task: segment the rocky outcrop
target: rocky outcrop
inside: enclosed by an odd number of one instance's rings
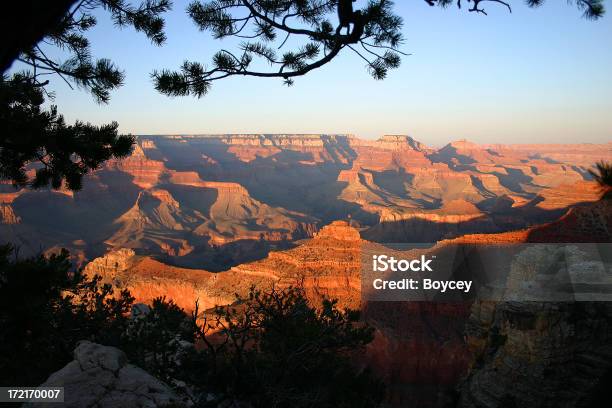
[[[153,188],[140,191],[135,204],[113,223],[119,228],[104,242],[112,247],[117,248],[127,247],[140,250],[148,254],[161,254],[178,258],[193,255],[197,247],[209,247],[223,245],[243,240],[275,242],[293,240],[311,236],[315,228],[315,220],[303,214],[268,205],[252,198],[247,189],[236,183],[192,181],[185,185],[196,187],[187,189],[172,187],[167,189]]]
[[[300,285],[306,289],[308,295],[315,304],[319,304],[323,297],[338,299],[341,305],[345,307],[358,308],[360,304],[360,251],[362,243],[359,232],[346,221],[335,221],[321,229],[313,239],[303,241],[298,247],[289,250],[272,252],[264,259],[255,262],[243,264],[233,268],[228,272],[222,273],[217,282],[217,289],[230,290],[229,282],[240,281],[240,286],[245,294],[248,290],[250,279],[259,279],[260,284],[269,285],[273,283],[281,287]]]
[[[612,372],[612,304],[608,302],[593,302],[557,301],[551,296],[552,301],[475,301],[464,331],[473,356],[470,371],[460,388],[459,406],[467,408],[498,407],[568,407],[587,406],[595,402],[593,392],[605,376]],[[573,246],[556,247],[544,246],[531,246],[517,255],[513,261],[505,286],[514,299],[524,298],[541,282],[538,292],[540,299],[554,289],[560,279],[575,282],[601,280],[606,278],[605,264],[580,261],[585,254]]]
[[[135,252],[131,249],[123,248],[115,251],[112,251],[101,257],[96,258],[90,262],[84,267],[83,272],[90,277],[97,275],[104,277],[115,277],[132,266],[135,258]]]
[[[478,303],[474,305],[468,327],[468,341],[476,352],[472,370],[460,390],[460,407],[499,407],[504,406],[529,407],[575,407],[588,402],[591,393],[612,366],[612,308],[609,302],[595,303],[509,302],[497,304]]]
[[[122,160],[116,161],[110,161],[107,165],[107,167],[116,169],[126,173],[133,177],[133,183],[142,188],[149,188],[154,186],[159,181],[160,177],[165,171],[165,166],[163,161],[153,160],[147,157],[144,150],[140,145],[136,144],[131,156]]]
[[[74,360],[58,371],[52,374],[41,387],[64,387],[64,400],[63,407],[72,408],[105,408],[128,407],[157,408],[166,406],[178,407],[183,406],[182,402],[174,393],[169,386],[158,380],[140,368],[128,363],[126,355],[119,349],[98,344],[87,341],[81,341],[74,351]],[[49,403],[28,403],[23,407],[47,407]]]
[[[595,203],[573,207],[560,219],[554,222],[533,228],[529,232],[529,242],[612,242],[612,200],[607,199]]]
[[[434,242],[475,232],[494,232],[499,231],[499,227],[495,224],[494,220],[487,216],[471,214],[459,215],[446,215],[427,213],[417,213],[410,215],[406,215],[394,221],[392,216],[390,221],[385,221],[378,224],[363,233],[365,239],[378,242]]]
[[[534,159],[540,158],[548,162],[557,163],[570,163],[575,166],[584,166],[588,168],[603,157],[612,154],[612,142],[607,142],[609,143],[598,145],[595,150],[595,145],[589,143],[579,144],[531,144],[509,145],[484,145],[483,147],[493,150],[502,154],[506,154],[506,152],[514,152],[525,153]]]
[[[10,204],[0,204],[0,224],[7,224],[9,225],[14,224],[18,224],[22,219],[15,214]]]
[[[343,241],[360,241],[360,235],[358,230],[351,226],[348,221],[335,221],[328,225],[322,228],[315,236],[315,238],[320,239],[324,239],[328,238]]]
[[[450,240],[446,240],[445,243],[452,244],[487,244],[510,243],[612,243],[612,200],[601,200],[597,202],[572,207],[558,219],[552,222],[520,230],[491,234],[470,234]]]
[[[363,317],[376,329],[375,338],[362,358],[387,385],[389,407],[453,407],[452,395],[457,382],[464,376],[472,358],[470,351],[464,341],[462,330],[466,319],[469,314],[469,305],[462,303],[416,302],[368,302],[362,308]]]
[[[384,135],[376,141],[377,145],[381,147],[394,150],[397,149],[409,149],[417,151],[423,151],[427,149],[427,147],[421,143],[409,136],[403,135]]]
[[[218,304],[231,303],[234,291],[217,295],[211,294],[209,287],[216,274],[203,270],[182,268],[165,264],[147,256],[137,256],[132,249],[124,249],[112,251],[102,257],[94,259],[85,266],[84,273],[89,276],[98,275],[102,277],[104,282],[113,284],[117,289],[128,289],[137,302],[150,304],[155,298],[165,296],[187,311],[191,311],[198,299],[201,307],[208,308]]]
[[[295,248],[282,251],[274,251],[262,260],[242,264],[224,272],[214,273],[199,269],[189,269],[168,265],[146,256],[137,256],[133,250],[127,249],[113,251],[102,257],[95,259],[85,267],[84,272],[89,275],[97,274],[102,276],[105,281],[130,290],[137,302],[149,303],[156,297],[165,296],[187,310],[192,310],[197,299],[203,308],[208,308],[218,304],[226,304],[234,301],[236,292],[245,296],[253,284],[263,288],[273,285],[288,286],[303,285],[312,299],[319,304],[322,297],[338,298],[342,305],[357,308],[360,303],[360,250],[362,243],[358,230],[345,221],[336,221],[325,227],[312,239],[306,240]]]

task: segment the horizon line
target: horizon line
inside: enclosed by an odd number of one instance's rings
[[[135,138],[146,137],[170,137],[205,138],[238,137],[291,137],[295,138],[308,137],[322,137],[320,136],[344,137],[351,139],[371,141],[379,141],[385,137],[390,137],[407,138],[413,141],[428,146],[409,134],[400,134],[402,133],[392,134],[382,133],[380,136],[371,138],[357,135],[353,133],[328,133],[324,132],[318,133],[281,133],[251,132],[238,132],[236,133],[144,133],[132,134]],[[592,142],[575,142],[567,143],[559,142],[555,143],[551,142],[529,143],[500,143],[498,142],[484,143],[475,142],[466,138],[450,139],[446,145],[458,142],[471,143],[477,145],[517,146],[542,145],[612,145],[612,141],[598,143]]]

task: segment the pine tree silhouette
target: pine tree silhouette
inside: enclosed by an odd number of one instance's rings
[[[603,199],[612,199],[612,163],[601,161],[595,164],[595,170],[589,170],[589,172],[593,178],[598,184],[601,191],[601,195]]]
[[[96,0],[41,2],[27,0],[8,5],[15,13],[3,14],[2,18],[24,19],[22,30],[15,30],[15,24],[2,24],[2,30],[11,29],[4,38],[9,44],[0,55],[4,72],[13,61],[19,61],[29,69],[9,76],[3,74],[0,81],[0,179],[11,180],[16,187],[29,186],[35,188],[50,186],[57,189],[64,186],[72,190],[81,189],[83,175],[98,168],[108,159],[124,157],[130,153],[134,138],[128,135],[118,135],[116,121],[99,127],[79,121],[72,125],[67,125],[55,106],[43,109],[44,97],[52,99],[53,95],[48,89],[47,74],[59,75],[71,88],[76,87],[89,91],[98,103],[108,103],[111,92],[123,84],[124,74],[107,58],[94,59],[91,54],[90,43],[85,35],[97,22],[92,13],[95,8],[103,8],[110,14],[116,26],[121,27],[129,25],[145,34],[154,44],[160,45],[165,41],[163,13],[170,8],[169,0],[148,0],[135,7],[122,0]],[[42,41],[48,46],[54,46],[68,53],[68,57],[61,59],[50,58],[40,45]],[[28,175],[30,169],[34,171],[34,176]]]
[[[363,60],[368,71],[376,79],[384,79],[390,70],[399,67],[402,55],[407,55],[399,49],[403,41],[401,32],[402,19],[393,12],[394,2],[389,0],[370,0],[361,10],[354,10],[353,0],[269,0],[265,1],[249,0],[220,0],[200,1],[196,0],[189,5],[188,14],[201,31],[210,31],[215,38],[220,39],[231,37],[244,40],[234,52],[223,48],[214,55],[210,69],[198,62],[185,61],[178,70],[163,69],[152,73],[156,88],[159,92],[171,96],[193,95],[200,98],[209,91],[212,82],[234,76],[245,76],[282,79],[286,85],[292,85],[295,78],[306,74],[329,63],[344,51],[353,52]],[[593,19],[600,18],[604,14],[603,0],[574,0],[575,5],[582,9],[585,17]],[[511,12],[510,3],[499,0],[470,0],[468,11],[487,15],[482,5],[489,2],[505,5]],[[455,4],[460,8],[464,2],[460,0],[424,0],[428,5],[445,7]],[[528,7],[540,6],[544,0],[527,0]],[[254,67],[255,58],[266,63]],[[290,50],[279,52],[289,44],[294,44]],[[260,66],[270,67],[263,70]]]

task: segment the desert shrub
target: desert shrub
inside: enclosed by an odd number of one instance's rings
[[[150,310],[138,317],[133,317],[121,339],[121,347],[129,357],[131,362],[145,369],[151,374],[165,381],[169,381],[180,375],[180,365],[186,348],[190,348],[194,339],[194,333],[187,314],[171,300],[167,301],[164,297],[159,297],[153,300]]]
[[[116,346],[127,323],[126,314],[134,300],[126,290],[116,295],[111,285],[102,284],[99,276],[88,278],[79,271],[72,271],[68,252],[64,249],[58,254],[47,256],[42,255],[20,260],[12,246],[1,246],[0,251],[0,384],[37,386],[51,374],[72,359],[72,353],[77,342],[84,339]]]
[[[373,340],[373,329],[359,322],[359,314],[354,311],[338,309],[335,301],[325,300],[319,309],[310,305],[301,289],[289,288],[264,292],[252,289],[248,297],[238,299],[232,306],[215,308],[211,313],[198,314],[197,306],[192,319],[197,340],[201,345],[200,350],[194,350],[183,366],[184,381],[193,384],[200,384],[213,391],[219,400],[230,399],[245,401],[255,407],[366,407],[378,405],[383,396],[383,386],[369,371],[356,369],[350,358]]]

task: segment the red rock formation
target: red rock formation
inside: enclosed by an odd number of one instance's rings
[[[558,220],[526,229],[492,234],[471,234],[449,240],[441,241],[440,244],[485,244],[508,243],[598,243],[612,242],[612,203],[609,199],[592,203],[581,205],[571,208]]]
[[[112,161],[107,164],[107,167],[113,169],[113,168],[127,173],[133,177],[133,183],[142,188],[152,188],[159,180],[160,175],[164,172],[165,168],[164,163],[161,161],[152,160],[148,159],[140,145],[136,144],[133,152],[131,156],[125,159],[118,161]]]
[[[10,204],[6,204],[2,203],[4,204],[0,204],[0,224],[17,224],[21,221],[20,217],[16,216]]]
[[[533,228],[528,231],[527,242],[612,242],[612,200],[602,200],[595,203],[578,206],[570,209],[562,218],[557,221]]]
[[[315,238],[320,239],[334,239],[342,241],[360,241],[360,236],[359,231],[350,226],[349,222],[345,221],[335,221],[330,224],[322,228],[319,233],[315,234]]]
[[[90,276],[97,275],[101,276],[106,282],[110,282],[122,289],[127,288],[135,298],[136,302],[151,303],[153,299],[164,296],[168,299],[172,299],[177,305],[191,312],[197,299],[203,308],[209,308],[217,304],[229,304],[233,299],[231,292],[223,297],[211,297],[206,289],[207,282],[214,278],[215,274],[206,271],[182,268],[166,265],[149,257],[138,256],[131,249],[121,249],[107,254],[88,263],[83,272]]]

